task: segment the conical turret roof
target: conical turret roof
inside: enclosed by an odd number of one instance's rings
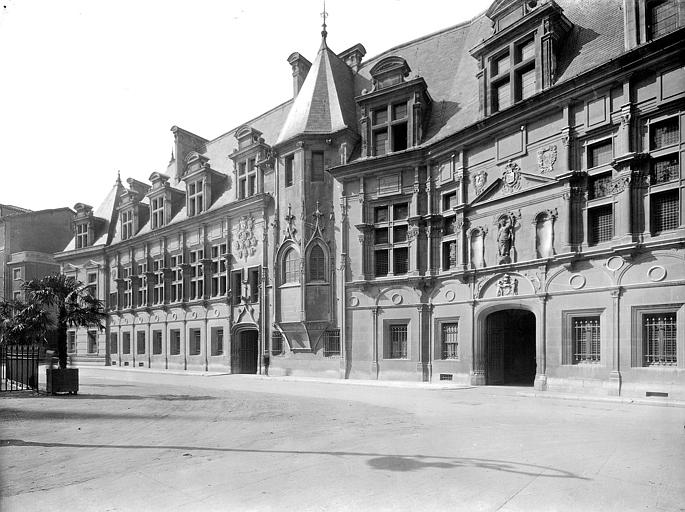
[[[299,135],[314,134],[331,134],[346,128],[354,128],[356,124],[356,109],[354,99],[354,89],[352,72],[346,63],[328,48],[324,34],[321,46],[314,62],[296,98],[278,137],[276,145]]]

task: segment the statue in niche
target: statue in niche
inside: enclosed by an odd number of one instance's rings
[[[497,297],[505,296],[518,295],[518,279],[512,279],[509,274],[504,274],[504,276],[497,281]]]
[[[498,224],[498,232],[497,236],[498,248],[498,263],[501,264],[511,263],[511,251],[513,243],[513,227],[511,218],[508,215],[500,217]]]

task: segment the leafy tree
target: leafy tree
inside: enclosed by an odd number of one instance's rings
[[[42,279],[32,280],[23,285],[24,290],[29,294],[32,303],[36,305],[43,311],[52,311],[56,319],[57,335],[57,348],[59,364],[59,368],[64,369],[67,365],[67,328],[72,327],[96,327],[100,329],[104,328],[103,322],[106,316],[102,302],[92,295],[88,286],[73,278],[60,274],[46,276]]]
[[[45,341],[45,337],[52,323],[48,312],[38,303],[31,301],[25,303],[21,301],[16,300],[12,301],[0,301],[0,335],[4,344],[13,344],[42,343]]]

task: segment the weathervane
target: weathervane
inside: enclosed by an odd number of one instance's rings
[[[328,15],[327,10],[326,12],[325,0],[323,2],[323,11],[321,14],[323,21],[322,27],[323,29],[321,33],[322,37],[325,39],[327,36],[327,30],[326,19]]]

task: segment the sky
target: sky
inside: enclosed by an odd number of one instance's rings
[[[0,0],[0,202],[34,210],[67,207],[83,202],[97,207],[115,182],[118,170],[123,180],[130,177],[146,182],[152,171],[164,172],[170,157],[173,138],[170,128],[176,125],[210,140],[286,101],[292,96],[292,74],[286,58],[295,50],[313,62],[320,43],[322,0],[277,1],[161,0]],[[327,0],[328,45],[336,53],[362,42],[369,58],[399,44],[471,19],[487,9],[491,0]]]

